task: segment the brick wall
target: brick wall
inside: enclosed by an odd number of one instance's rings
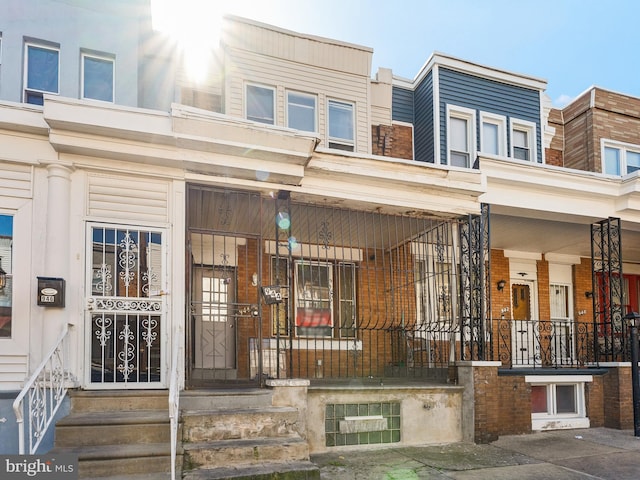
[[[601,161],[601,140],[605,139],[637,145],[640,145],[640,99],[626,95],[595,88],[590,90],[562,110],[560,120],[563,127],[564,143],[564,166],[579,169],[598,172],[602,172]],[[551,154],[547,158],[547,163],[558,161],[555,154],[548,151],[559,148],[552,142],[551,148],[545,152]],[[550,115],[549,125],[557,128],[558,117]]]
[[[393,124],[395,125],[377,125],[372,126],[372,155],[385,156],[404,159],[413,160],[413,129],[409,126]]]
[[[498,370],[494,367],[473,367],[474,399],[474,442],[479,443],[489,443],[496,440],[500,434],[498,428],[501,412],[499,401]]]
[[[587,383],[585,385],[585,395],[586,411],[590,421],[590,425],[592,428],[605,426],[605,414],[604,410],[605,406],[604,391],[604,375],[593,376],[593,382]]]
[[[545,161],[547,165],[559,166],[560,167],[564,166],[563,151],[559,150],[547,148],[545,151]]]
[[[618,367],[609,369],[609,371],[604,377],[604,391],[603,395],[604,407],[604,426],[609,428],[624,429],[628,429],[633,428],[634,424],[633,419],[633,406],[632,389],[631,366],[627,367]]]

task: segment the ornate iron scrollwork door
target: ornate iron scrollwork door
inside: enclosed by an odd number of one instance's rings
[[[165,365],[163,348],[165,331],[165,304],[163,297],[165,248],[163,231],[146,228],[93,224],[88,226],[87,319],[86,335],[88,340],[87,371],[87,385],[93,388],[156,388],[163,385],[164,379],[163,365]]]

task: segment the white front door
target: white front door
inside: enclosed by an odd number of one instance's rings
[[[87,270],[86,335],[87,339],[86,384],[89,388],[157,388],[165,386],[165,352],[163,347],[166,343],[166,304],[162,295],[165,279],[165,231],[144,227],[98,224],[89,224],[87,234]]]

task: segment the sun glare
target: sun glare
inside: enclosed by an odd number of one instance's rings
[[[202,81],[206,72],[207,63],[205,59],[209,57],[212,49],[218,45],[221,22],[221,14],[220,2],[208,0],[151,0],[153,28],[169,35],[176,40],[183,53],[186,71],[193,80]]]

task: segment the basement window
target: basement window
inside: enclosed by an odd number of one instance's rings
[[[525,376],[525,381],[531,384],[531,406],[532,430],[552,430],[576,428],[588,428],[590,424],[586,412],[585,393],[584,384],[592,381],[592,375],[559,375],[557,376]]]

